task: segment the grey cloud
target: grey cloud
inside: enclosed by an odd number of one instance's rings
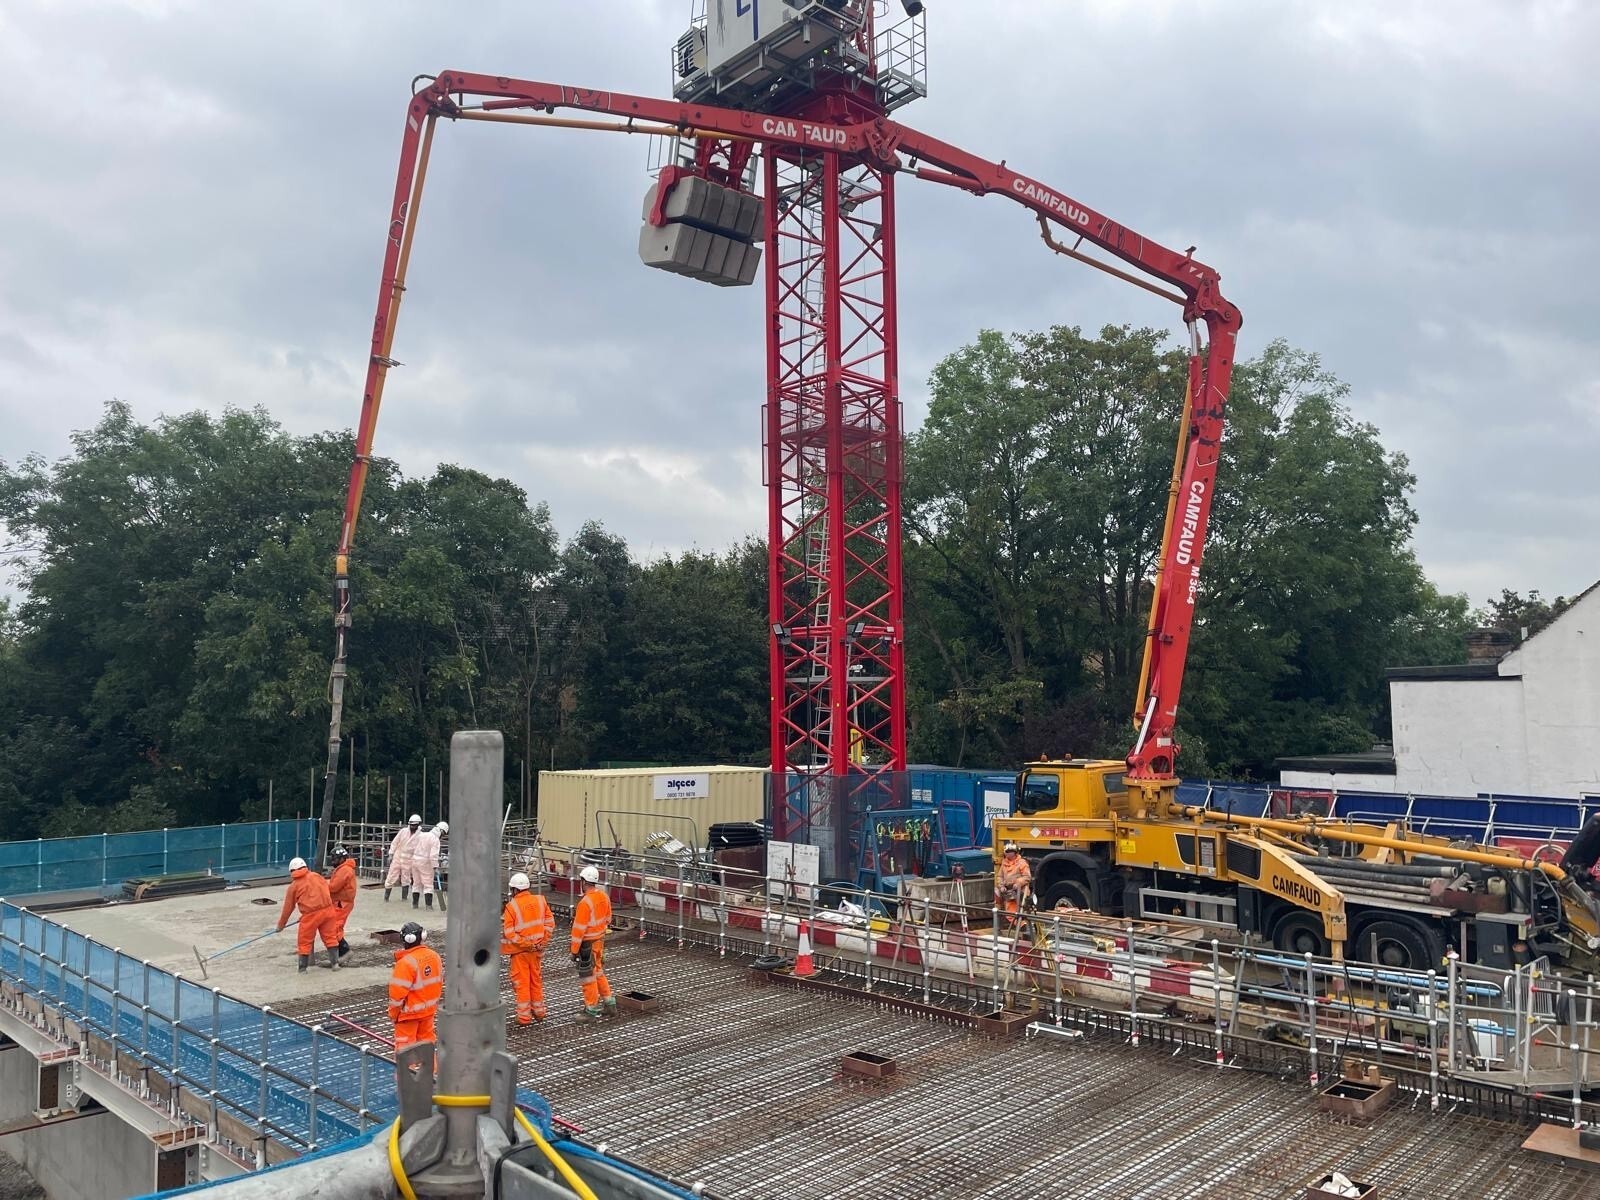
[[[1593,581],[1600,404],[1586,283],[1600,263],[1587,212],[1597,187],[1600,96],[1588,78],[1600,15],[1574,4],[965,5],[929,5],[932,96],[901,114],[910,124],[1030,173],[1172,246],[1196,244],[1246,313],[1244,354],[1285,335],[1353,384],[1351,403],[1418,472],[1419,555],[1436,580],[1481,598],[1503,586],[1572,592]],[[265,403],[296,433],[355,423],[405,96],[412,75],[455,67],[662,95],[670,47],[689,5],[342,3],[198,3],[11,5],[0,19],[0,60],[15,99],[0,139],[11,182],[0,201],[0,401],[5,447],[56,452],[115,393],[145,414],[202,404]],[[507,474],[550,503],[564,532],[596,515],[643,549],[722,544],[765,527],[757,457],[764,354],[759,289],[728,293],[640,269],[633,252],[647,159],[644,140],[461,125],[441,127],[395,353],[377,449],[418,473],[445,459]],[[900,191],[902,389],[911,421],[921,417],[932,364],[981,329],[1129,321],[1180,330],[1176,309],[1044,252],[1031,219],[1015,206],[907,181]]]

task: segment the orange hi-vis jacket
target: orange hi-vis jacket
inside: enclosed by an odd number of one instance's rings
[[[342,909],[349,909],[353,907],[357,889],[357,879],[354,859],[345,859],[334,871],[329,881],[329,890],[331,901]]]
[[[581,950],[583,943],[602,940],[609,926],[612,913],[611,904],[607,893],[597,885],[590,887],[575,906],[573,918],[570,949],[572,954],[578,954]]]
[[[501,953],[509,955],[531,951],[542,951],[556,931],[554,917],[545,896],[528,891],[522,891],[514,895],[504,907]]]
[[[278,925],[280,929],[287,925],[291,915],[297,909],[303,918],[331,907],[332,902],[327,881],[321,875],[303,868],[294,874],[286,893]]]
[[[1031,884],[1031,870],[1027,861],[1021,854],[1017,854],[1013,864],[1008,864],[1003,858],[996,874],[996,892],[1004,899],[1019,899],[1023,888]]]
[[[425,944],[396,953],[394,972],[389,983],[388,1013],[392,1022],[425,1021],[433,1016],[441,1001],[443,990],[443,967],[441,957]]]

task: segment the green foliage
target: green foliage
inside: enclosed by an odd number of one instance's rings
[[[0,806],[12,837],[259,817],[269,779],[278,783],[278,813],[294,812],[326,741],[331,562],[352,446],[347,435],[290,439],[262,412],[186,415],[143,426],[116,403],[60,463],[0,464],[0,510],[27,593],[19,609],[0,605]],[[561,549],[547,510],[510,482],[446,464],[425,480],[405,480],[383,460],[373,462],[352,570],[355,613],[345,727],[359,772],[413,779],[428,759],[430,786],[456,728],[503,728],[512,772],[582,764],[618,750],[665,760],[758,758],[764,743],[764,551],[752,542],[726,556],[690,555],[640,568],[620,540],[592,523]]]
[[[1486,607],[1474,615],[1477,624],[1507,631],[1520,641],[1537,633],[1563,613],[1576,599],[1559,596],[1547,602],[1536,588],[1525,597],[1510,589],[1504,589],[1499,597],[1491,600]]]
[[[935,368],[929,419],[907,448],[909,646],[922,704],[937,711],[913,724],[916,756],[943,762],[972,753],[1002,763],[1041,753],[1125,754],[1185,379],[1185,357],[1153,331],[1112,327],[1093,340],[1065,328],[1008,338],[989,331]],[[1385,667],[1460,659],[1467,622],[1465,598],[1442,596],[1426,581],[1410,550],[1412,477],[1403,457],[1385,451],[1374,428],[1353,420],[1344,404],[1347,388],[1310,355],[1275,341],[1259,359],[1236,367],[1183,707],[1184,772],[1264,776],[1282,754],[1365,749],[1387,720]],[[1021,694],[1017,704],[982,702]]]
[[[11,838],[262,816],[268,780],[276,781],[279,813],[292,812],[326,754],[331,562],[352,448],[349,434],[290,438],[263,411],[184,414],[144,425],[115,402],[60,462],[0,463],[0,552],[24,585],[20,604],[0,603],[0,806]],[[935,367],[929,416],[905,454],[908,705],[912,759],[1004,767],[1038,753],[1125,754],[1186,374],[1186,355],[1153,330],[1108,327],[1095,337],[1060,327],[1020,336],[987,331]],[[510,482],[449,464],[415,481],[374,460],[351,569],[355,619],[345,724],[358,774],[401,779],[444,764],[450,732],[470,725],[506,731],[509,775],[615,759],[661,762],[768,760],[767,560],[761,541],[637,562],[621,539],[591,522],[562,544],[547,510]],[[1461,660],[1474,621],[1534,632],[1570,603],[1506,592],[1482,614],[1428,584],[1410,551],[1412,474],[1345,406],[1347,389],[1314,356],[1277,342],[1236,373],[1180,729],[1182,773],[1267,774],[1278,755],[1364,748],[1386,721],[1385,667]]]

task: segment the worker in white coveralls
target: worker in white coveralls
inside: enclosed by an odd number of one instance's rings
[[[435,877],[440,860],[443,835],[448,833],[448,823],[441,821],[432,829],[419,834],[412,853],[410,872],[411,897],[414,908],[418,906],[419,898],[425,898],[427,908],[432,908]]]
[[[392,841],[389,854],[389,863],[384,883],[384,900],[389,901],[393,887],[399,884],[402,889],[402,901],[407,897],[410,885],[410,870],[416,839],[420,836],[421,816],[414,813],[409,819],[408,824],[400,829]]]

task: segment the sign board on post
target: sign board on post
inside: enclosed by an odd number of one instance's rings
[[[812,888],[820,883],[820,849],[814,845],[776,841],[767,842],[767,867],[768,889],[770,894],[785,894],[801,900],[809,898]]]
[[[1011,798],[1009,792],[985,788],[983,794],[984,828],[991,828],[996,817],[1007,817],[1010,812]]]
[[[704,772],[698,773],[668,774],[658,774],[653,777],[653,797],[657,802],[666,801],[707,798],[710,794],[709,774]]]

